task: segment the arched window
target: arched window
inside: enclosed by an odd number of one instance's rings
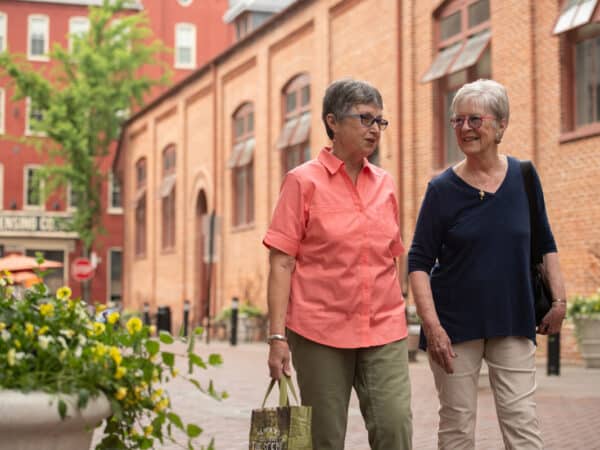
[[[311,120],[310,105],[310,78],[307,74],[303,74],[296,77],[288,83],[283,92],[282,99],[282,114],[283,120],[281,133],[277,142],[277,147],[281,152],[283,174],[300,164],[310,159],[310,144],[309,140]]]
[[[228,166],[232,171],[233,215],[233,226],[239,226],[249,224],[254,221],[254,191],[253,158],[255,144],[254,131],[254,111],[252,103],[248,103],[238,108],[232,119],[232,128],[233,134],[232,141],[233,145],[231,154],[228,162]]]
[[[175,238],[176,234],[175,230],[176,220],[175,208],[176,198],[176,152],[173,144],[163,150],[162,157],[162,179],[160,189],[162,222],[162,249],[173,249],[175,246]]]
[[[434,82],[437,102],[436,115],[437,147],[439,151],[438,166],[446,166],[461,159],[461,154],[449,123],[450,116],[449,109],[456,92],[463,84],[481,78],[491,78],[490,40],[491,41],[489,0],[451,0],[442,5],[434,14],[437,49],[437,53],[429,69],[422,78],[422,82]]]
[[[136,182],[135,209],[135,255],[139,257],[145,256],[146,250],[146,227],[147,217],[146,204],[147,204],[146,197],[147,167],[146,158],[140,158],[136,163],[135,178]]]

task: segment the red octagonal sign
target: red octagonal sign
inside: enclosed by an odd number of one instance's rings
[[[78,281],[84,281],[88,280],[92,278],[94,274],[94,268],[91,262],[88,258],[79,257],[74,259],[71,265],[71,274],[74,279]]]

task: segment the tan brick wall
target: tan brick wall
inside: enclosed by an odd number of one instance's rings
[[[310,138],[313,157],[327,141],[320,117],[322,93],[331,80],[347,76],[368,80],[380,88],[384,98],[385,112],[391,123],[381,142],[381,165],[393,174],[399,187],[404,241],[409,245],[426,183],[439,169],[436,157],[436,93],[433,83],[420,83],[436,54],[433,13],[440,1],[396,2],[385,0],[325,0],[305,2],[269,28],[237,47],[172,96],[136,120],[127,132],[136,136],[126,141],[126,205],[133,205],[134,162],[142,154],[149,159],[148,200],[148,257],[138,261],[133,255],[133,208],[126,208],[125,268],[127,301],[134,308],[149,300],[153,306],[166,302],[179,309],[184,298],[196,301],[198,295],[196,243],[196,199],[201,188],[206,192],[209,212],[213,207],[223,217],[219,258],[215,273],[214,305],[217,311],[228,304],[234,295],[244,300],[247,291],[259,307],[266,308],[267,253],[261,243],[276,201],[282,176],[280,154],[274,147],[283,123],[282,90],[297,74],[309,73],[311,81],[312,128]],[[600,220],[598,172],[600,167],[599,136],[560,144],[561,85],[559,39],[550,34],[558,13],[557,1],[491,0],[492,75],[507,87],[511,103],[511,121],[500,151],[519,157],[534,159],[544,185],[548,210],[559,249],[569,293],[590,292],[599,285],[599,274],[588,268],[593,263],[592,250],[600,251],[600,227],[593,226]],[[255,114],[255,222],[251,226],[232,229],[232,183],[230,171],[225,167],[231,151],[233,112],[245,102],[253,102]],[[160,149],[173,140],[178,147],[177,246],[173,254],[160,253],[160,210],[157,195]],[[562,353],[570,360],[577,360],[573,337],[566,329]],[[543,339],[540,343],[540,356],[546,350]]]

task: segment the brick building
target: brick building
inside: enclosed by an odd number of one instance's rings
[[[8,79],[0,79],[0,246],[4,253],[16,252],[34,255],[36,251],[42,251],[48,259],[61,261],[64,266],[47,277],[46,281],[53,287],[69,283],[78,295],[80,285],[70,277],[70,262],[82,252],[76,233],[61,231],[55,219],[71,216],[71,194],[52,196],[42,205],[35,194],[37,188],[33,184],[33,173],[45,160],[44,152],[38,153],[34,149],[14,141],[14,137],[31,135],[29,124],[40,112],[31,109],[27,100],[13,101],[13,90]],[[221,19],[228,6],[227,0],[172,0],[167,8],[163,0],[137,0],[129,3],[122,14],[144,10],[148,12],[149,24],[155,36],[175,51],[162,56],[173,69],[173,83],[183,79],[230,44],[234,35],[233,27],[224,24]],[[68,47],[68,34],[85,31],[89,27],[88,6],[101,4],[100,0],[0,0],[0,50],[23,54],[35,68],[46,72],[54,64],[46,54],[56,42]],[[123,230],[123,212],[119,182],[111,176],[103,189],[104,226],[108,232],[99,238],[94,248],[97,264],[92,285],[92,300],[97,301],[121,300]],[[157,77],[161,75],[159,66],[150,66],[143,69],[146,74]],[[103,162],[107,174],[111,169],[112,155]],[[162,91],[156,88],[155,95]]]
[[[392,1],[388,0],[306,0],[295,2],[134,116],[128,123],[121,140],[116,163],[123,175],[125,204],[124,295],[129,307],[171,305],[178,320],[184,299],[191,300],[196,322],[205,315],[207,267],[203,259],[203,219],[213,209],[221,220],[210,305],[212,313],[228,306],[233,296],[266,308],[267,253],[261,244],[285,171],[317,153],[328,141],[320,118],[321,96],[330,81],[347,76],[369,80],[381,89],[390,126],[384,133],[375,160],[393,175],[397,183],[403,237],[408,245],[428,179],[459,158],[449,133],[447,106],[459,85],[479,77],[492,77],[507,86],[511,103],[511,121],[500,150],[535,162],[544,184],[548,211],[557,241],[569,294],[591,292],[600,286],[600,228],[593,226],[599,220],[600,130],[600,8],[597,1],[507,0]],[[171,205],[166,194],[174,192]],[[568,349],[573,339],[566,335]]]

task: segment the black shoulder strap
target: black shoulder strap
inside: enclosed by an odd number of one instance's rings
[[[534,191],[533,168],[531,161],[520,161],[520,166],[529,205],[530,226],[531,232],[531,250],[532,264],[538,264],[542,262],[542,259],[537,250],[539,248],[538,243],[538,232],[539,226],[537,210],[537,203]]]

